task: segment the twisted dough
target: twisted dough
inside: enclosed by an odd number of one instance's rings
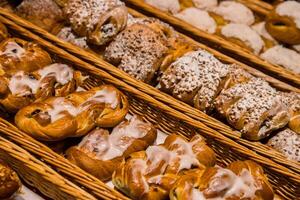
[[[19,71],[31,72],[39,69],[52,63],[50,55],[36,44],[29,42],[16,38],[9,38],[0,43],[0,69],[4,71],[7,75],[12,75]]]
[[[204,170],[199,170],[184,176],[179,179],[171,190],[170,195],[170,200],[181,200],[200,199],[211,200],[215,199],[234,200],[246,199],[259,200],[273,200],[274,194],[271,186],[261,167],[252,161],[248,160],[249,161],[236,161],[230,164],[226,169],[218,167],[211,167]]]
[[[124,120],[110,132],[104,129],[96,129],[87,135],[78,146],[70,148],[67,152],[67,158],[72,162],[93,175],[104,181],[110,180],[112,175],[112,174],[122,161],[123,158],[127,158],[131,153],[144,150],[155,141],[157,134],[156,129],[151,124],[144,122],[139,116],[134,116],[129,120]]]
[[[64,139],[68,137],[77,137],[85,135],[96,126],[105,127],[113,127],[121,121],[123,120],[129,109],[127,100],[121,92],[112,86],[108,85],[102,85],[102,86],[94,88],[88,91],[76,92],[65,97],[51,97],[43,101],[37,102],[23,108],[15,115],[15,123],[19,128],[37,139],[47,141],[56,141]]]
[[[134,199],[167,199],[170,190],[175,182],[182,174],[186,173],[191,169],[196,168],[200,169],[214,165],[216,160],[214,152],[208,147],[201,136],[194,136],[190,142],[187,141],[183,138],[174,134],[169,136],[168,136],[163,144],[158,146],[151,146],[147,148],[147,150],[131,154],[129,159],[123,161],[118,169],[114,172],[112,181],[116,188]]]

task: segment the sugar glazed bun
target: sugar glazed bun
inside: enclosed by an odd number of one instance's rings
[[[11,197],[20,189],[21,185],[21,183],[18,176],[7,164],[0,160],[0,199],[7,199]]]

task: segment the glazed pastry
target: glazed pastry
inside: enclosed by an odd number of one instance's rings
[[[189,8],[187,8],[179,13],[174,15],[176,17],[183,20],[192,25],[206,32],[211,33],[215,33],[217,28],[217,25],[214,19],[214,18],[211,17],[207,11],[201,10],[197,8],[193,7]]]
[[[248,160],[246,161],[236,161],[230,164],[227,168],[211,167],[204,170],[199,170],[182,177],[176,182],[170,193],[170,200],[210,200],[214,199],[235,200],[247,199],[256,200],[273,200],[274,194],[271,185],[268,180],[261,167],[253,161]]]
[[[293,49],[295,49],[299,54],[300,52],[300,45],[293,45]]]
[[[167,54],[168,48],[168,40],[161,28],[160,24],[153,20],[153,23],[149,22],[138,22],[129,26],[114,39],[106,49],[104,57],[108,61],[135,78],[144,82],[148,83],[152,80],[163,61],[163,56]]]
[[[165,141],[162,145],[148,147],[147,150],[131,154],[129,159],[123,161],[113,175],[112,181],[115,187],[133,199],[158,199],[168,199],[169,192],[176,180],[185,173],[187,173],[191,169],[205,169],[203,168],[214,166],[216,160],[214,152],[206,144],[203,138],[198,135],[194,136],[190,142],[187,141],[183,138],[174,134],[167,137]]]
[[[8,199],[13,196],[16,192],[18,192],[21,186],[21,184],[20,180],[18,176],[7,164],[0,160],[0,199]]]
[[[69,0],[64,10],[70,23],[73,30],[81,37],[87,37],[88,41],[93,44],[98,45],[103,45],[107,43],[113,39],[116,35],[126,27],[128,14],[127,9],[122,1],[116,0],[88,0],[84,1],[80,0]]]
[[[151,5],[163,11],[165,11],[175,14],[173,13],[177,13],[179,12],[181,8],[180,5],[179,0],[162,0],[164,1],[158,0],[145,0],[146,3]]]
[[[242,136],[250,140],[259,140],[267,137],[270,133],[283,127],[288,123],[290,118],[286,106],[282,103],[282,99],[278,92],[274,89],[266,82],[260,79],[253,79],[248,82],[238,84],[224,91],[215,99],[215,106],[218,112],[227,119],[228,123],[241,132]]]
[[[285,43],[293,45],[300,44],[300,11],[299,13],[300,7],[300,3],[296,1],[287,1],[279,4],[275,7],[273,11],[271,11],[267,18],[266,23],[266,28],[271,35],[277,40],[282,42]]]
[[[277,45],[269,49],[260,55],[260,57],[269,62],[273,64],[283,66],[283,67],[292,71],[295,73],[300,74],[300,65],[299,61],[300,57],[300,54],[295,51],[284,47],[280,45]]]
[[[38,26],[50,32],[54,33],[58,30],[59,30],[62,25],[64,22],[64,18],[63,13],[60,7],[52,0],[23,0],[21,4],[16,8],[16,14],[24,18]]]
[[[298,134],[291,130],[287,128],[282,131],[281,131],[274,136],[268,141],[267,145],[271,146],[271,147],[285,155],[287,158],[300,162],[300,136],[299,132]]]
[[[288,125],[290,129],[299,134],[300,134],[300,94],[293,92],[289,93],[282,93],[282,95],[283,103],[285,104],[289,111],[290,117],[291,117]]]
[[[73,32],[71,27],[65,27],[60,30],[60,31],[57,35],[57,37],[65,41],[73,44],[82,48],[86,49],[90,48],[89,47],[87,43],[87,38],[85,37],[80,37],[78,36]]]
[[[196,7],[200,9],[206,9],[208,10],[212,8],[217,6],[218,4],[218,0],[192,0],[195,6]]]
[[[106,85],[102,85],[102,86],[94,88],[88,91],[76,92],[65,97],[51,97],[43,101],[34,103],[21,109],[15,116],[15,123],[20,129],[37,139],[45,141],[57,141],[62,140],[68,137],[77,137],[85,135],[96,126],[103,127],[113,127],[123,120],[128,111],[128,103],[126,97],[118,90],[112,86]]]
[[[216,7],[214,7],[209,10],[211,14],[211,15],[216,21],[218,25],[224,25],[230,23],[243,24],[248,26],[254,23],[255,22],[255,18],[253,12],[243,4],[233,1],[223,1]]]
[[[73,163],[103,181],[107,181],[111,179],[112,174],[120,164],[124,158],[128,158],[131,153],[145,150],[149,146],[153,144],[157,135],[156,129],[149,123],[144,122],[139,116],[134,116],[129,120],[125,120],[113,129],[110,134],[108,130],[102,129],[97,129],[88,134],[81,142],[78,146],[70,148],[67,152],[67,158]]]
[[[228,71],[229,70],[228,65],[223,64],[217,59],[212,55],[204,50],[198,50],[187,53],[182,57],[176,60],[163,74],[160,80],[160,89],[170,94],[176,98],[188,103],[195,105],[195,107],[203,111],[208,112],[212,109],[214,99],[223,88],[225,83],[227,79]]]
[[[2,71],[9,75],[12,75],[21,70],[21,71],[30,72],[35,71],[39,69],[52,63],[50,55],[36,44],[35,43],[27,42],[23,40],[16,38],[10,38],[0,43],[0,71]]]
[[[268,32],[265,27],[265,22],[261,22],[257,23],[251,26],[251,28],[255,31],[261,36],[264,41],[266,49],[270,48],[277,44],[277,42]]]
[[[1,43],[4,39],[8,38],[9,35],[7,29],[4,24],[0,23],[0,41]]]
[[[13,113],[35,101],[40,101],[45,99],[51,96],[65,96],[75,91],[77,87],[83,84],[84,77],[82,75],[79,71],[75,71],[67,65],[63,64],[56,63],[45,67],[37,71],[31,73],[20,71],[10,77],[0,76],[1,87],[0,92],[0,105],[8,112]]]
[[[258,33],[252,29],[248,26],[243,24],[237,24],[232,23],[225,25],[221,30],[221,35],[230,41],[250,50],[250,51],[256,53],[254,54],[259,54],[263,48],[264,46],[264,42]]]

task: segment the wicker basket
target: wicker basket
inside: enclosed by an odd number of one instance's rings
[[[4,17],[0,17],[0,21],[4,23],[9,28],[10,32],[34,41],[38,43],[54,55],[67,63],[71,63],[76,68],[90,74],[89,87],[101,84],[102,82],[112,84],[124,92],[127,96],[130,102],[130,112],[141,115],[144,119],[151,122],[159,129],[167,134],[176,133],[189,138],[195,134],[200,134],[206,138],[207,142],[217,154],[217,160],[219,165],[226,165],[235,160],[239,160],[251,159],[262,165],[276,192],[288,199],[296,199],[300,197],[298,188],[300,187],[300,178],[297,173],[277,163],[254,152],[226,137],[220,133],[208,127],[201,122],[190,117],[179,111],[175,110],[155,99],[148,94],[144,93],[125,83],[123,79],[128,81],[130,77],[121,71],[98,59],[96,64],[103,65],[103,69],[110,68],[115,72],[114,76],[85,62],[61,49],[53,45],[54,41],[48,42],[33,34],[29,31]],[[4,133],[7,137],[17,143],[30,152],[40,158],[46,163],[53,167],[58,171],[66,176],[71,180],[83,186],[94,195],[106,199],[126,199],[124,196],[113,190],[97,179],[90,175],[84,172],[61,156],[55,153],[44,145],[30,137],[5,120],[1,119],[0,124],[0,131]],[[88,59],[90,55],[84,51],[72,45],[69,48],[74,48],[84,57]],[[151,87],[131,79],[132,84],[139,84],[138,87],[144,86],[151,89]],[[154,90],[150,90],[156,92],[154,95],[162,95],[165,99],[169,97]],[[17,23],[23,23],[26,21],[20,21],[17,17]],[[174,100],[170,99],[171,103]],[[208,119],[203,118],[204,121]]]
[[[273,8],[274,7],[270,4],[266,2],[259,0],[239,0],[237,1],[245,5],[255,12],[261,15],[267,15]]]
[[[156,17],[167,23],[171,25],[179,31],[189,36],[202,43],[212,47],[221,51],[226,54],[242,61],[261,71],[266,72],[274,77],[300,88],[300,74],[297,74],[280,66],[274,65],[265,61],[248,50],[225,39],[219,36],[212,34],[207,33],[177,18],[166,12],[164,12],[148,4],[144,3],[144,0],[127,0],[123,2],[125,2],[128,6],[139,10],[145,14],[151,16]],[[243,0],[243,2],[248,2],[250,8],[254,7],[258,10],[263,10],[265,16],[268,12],[266,10],[260,7],[255,4],[250,4],[251,0]]]
[[[48,166],[33,156],[25,150],[19,147],[11,142],[0,136],[0,158],[9,164],[27,184],[36,188],[42,193],[46,196],[52,199],[63,200],[71,200],[75,199],[86,200],[95,200],[96,198],[91,195],[74,184],[64,178]]]

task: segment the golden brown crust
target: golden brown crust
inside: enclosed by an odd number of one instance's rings
[[[19,71],[31,72],[39,69],[47,65],[51,64],[52,61],[50,55],[36,44],[29,42],[16,38],[9,38],[0,43],[0,50],[2,53],[0,56],[0,67],[7,75],[12,75]]]
[[[7,164],[0,160],[0,199],[5,199],[9,198],[19,190],[21,186],[21,183],[18,176]]]
[[[5,25],[1,23],[0,24],[0,42],[1,42],[5,39],[9,37],[9,34]]]
[[[111,134],[106,130],[102,129],[93,131],[83,139],[82,143],[75,147],[71,147],[67,152],[67,158],[72,162],[77,165],[81,168],[95,176],[101,180],[106,181],[110,180],[113,173],[117,168],[124,158],[128,158],[131,153],[144,150],[150,145],[154,143],[157,133],[156,129],[150,124],[144,122],[137,118],[133,118],[129,121],[125,120],[114,129]],[[138,137],[134,136],[132,132],[138,132]],[[106,148],[102,149],[104,145]],[[126,149],[123,148],[125,145]]]

